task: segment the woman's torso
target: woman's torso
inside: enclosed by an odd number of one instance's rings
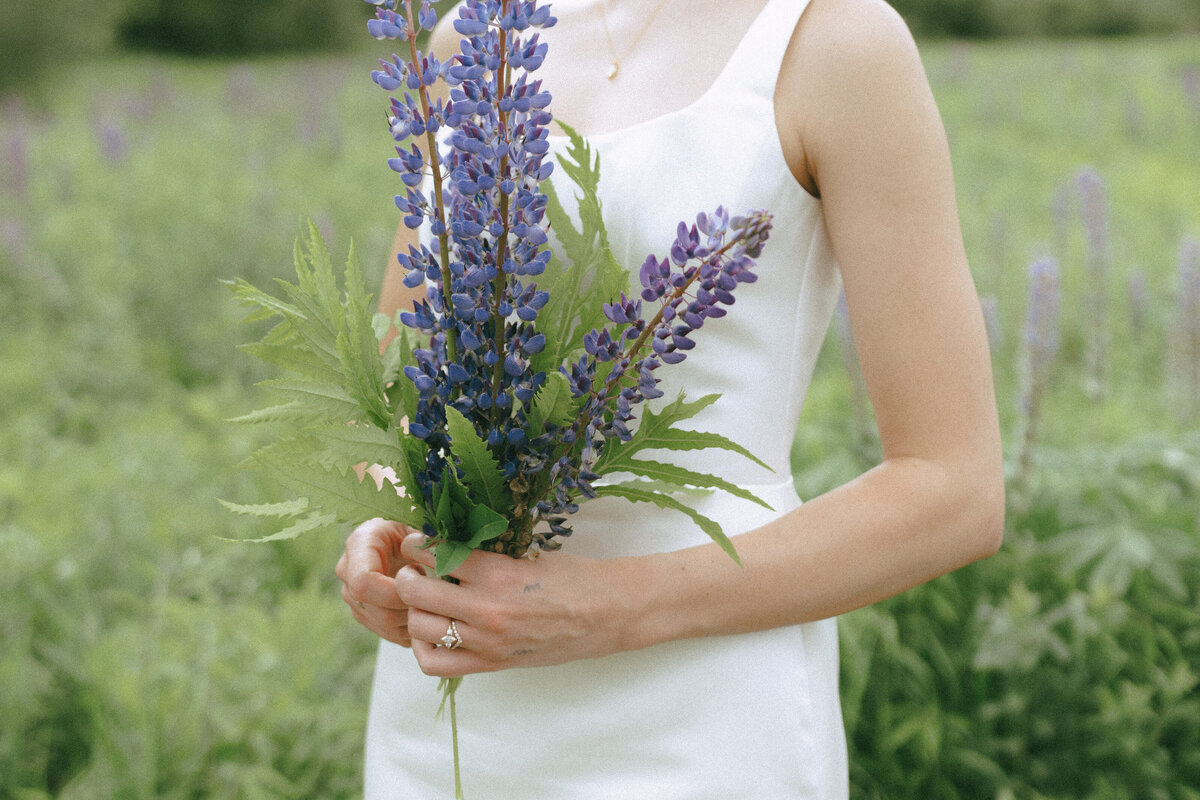
[[[737,0],[704,6],[745,12],[728,30],[724,54],[688,78],[687,90],[666,85],[679,66],[663,67],[663,88],[611,89],[577,73],[597,66],[596,59],[574,56],[570,14],[584,3],[555,4],[562,25],[541,75],[553,93],[556,80],[578,83],[554,98],[553,113],[586,132],[601,161],[600,200],[617,260],[635,271],[649,252],[665,255],[679,222],[723,204],[735,213],[762,206],[776,214],[776,227],[757,266],[758,282],[740,285],[728,316],[706,322],[687,361],[660,370],[667,403],[682,389],[693,399],[714,391],[722,397],[693,420],[698,428],[724,433],[770,465],[770,470],[721,451],[670,452],[663,458],[718,475],[760,493],[773,510],[721,495],[686,498],[733,535],[765,524],[799,504],[789,478],[790,447],[799,412],[840,285],[818,203],[790,174],[775,125],[774,90],[778,69],[805,0]],[[459,693],[459,726],[468,791],[478,797],[592,800],[619,796],[715,800],[749,796],[762,800],[832,800],[846,795],[845,747],[838,704],[836,625],[828,620],[751,634],[675,642],[593,661],[467,677]],[[380,651],[368,737],[366,798],[443,796],[449,789],[449,733],[431,722],[439,700],[435,681],[419,673],[409,651],[384,643]],[[573,520],[576,532],[564,546],[573,553],[600,558],[671,550],[705,542],[705,534],[678,512],[605,498],[585,503]],[[588,51],[602,50],[600,82],[609,66],[601,30],[594,28]],[[555,174],[560,196],[572,196],[564,175]],[[639,46],[656,46],[649,31]],[[621,66],[633,73],[632,54]]]

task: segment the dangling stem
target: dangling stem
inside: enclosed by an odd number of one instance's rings
[[[448,688],[450,707],[450,715],[452,734],[454,769],[456,800],[464,800],[461,778],[458,734],[455,696],[459,679],[455,679]]]
[[[442,679],[441,686],[443,693],[442,701],[437,713],[438,718],[442,714],[448,702],[451,724],[453,761],[456,800],[464,800],[461,777],[455,694],[457,689],[462,682],[462,678]]]

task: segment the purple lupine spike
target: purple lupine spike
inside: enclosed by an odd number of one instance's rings
[[[1200,68],[1194,63],[1185,66],[1182,71],[1181,76],[1181,80],[1184,96],[1195,113],[1200,117]]]
[[[1055,259],[1047,257],[1036,260],[1030,267],[1030,293],[1025,332],[1025,341],[1028,351],[1030,368],[1037,376],[1047,375],[1059,348],[1059,319],[1061,295],[1058,263]]]
[[[1176,398],[1176,409],[1182,419],[1192,419],[1200,410],[1200,239],[1188,237],[1181,242],[1177,274],[1178,285],[1175,318],[1172,326],[1170,375]]]
[[[1149,310],[1149,301],[1146,272],[1136,268],[1128,278],[1127,287],[1131,326],[1135,336],[1140,336],[1144,330]]]
[[[1088,283],[1086,302],[1089,322],[1087,344],[1085,353],[1086,389],[1089,395],[1097,397],[1102,394],[1106,374],[1108,329],[1107,324],[1109,256],[1108,204],[1106,184],[1098,172],[1091,167],[1080,170],[1076,179],[1079,192],[1081,216],[1085,231]]]
[[[1023,480],[1027,478],[1032,462],[1032,451],[1036,438],[1041,402],[1047,387],[1059,344],[1060,282],[1058,262],[1049,256],[1035,261],[1029,269],[1029,302],[1025,326],[1024,376],[1020,399],[1020,408],[1024,430],[1020,443],[1019,470]]]

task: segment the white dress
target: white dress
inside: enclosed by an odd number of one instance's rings
[[[848,795],[845,741],[839,706],[837,632],[833,619],[757,633],[682,641],[569,665],[467,676],[457,694],[464,789],[470,800],[784,800],[837,800]],[[688,107],[627,128],[589,137],[601,162],[601,200],[614,253],[634,271],[650,252],[665,256],[678,222],[723,205],[735,214],[754,207],[772,210],[776,224],[757,268],[758,282],[739,286],[728,315],[705,324],[686,362],[659,370],[668,401],[684,386],[690,398],[717,391],[723,397],[694,420],[698,428],[725,433],[772,466],[774,473],[722,450],[669,454],[675,461],[719,475],[751,489],[775,508],[774,512],[721,494],[698,498],[697,509],[720,522],[730,536],[758,527],[799,505],[789,473],[789,455],[802,402],[840,289],[840,277],[827,240],[820,203],[798,186],[785,163],[774,122],[773,93],[783,53],[808,0],[769,0],[712,87]],[[449,722],[433,722],[440,698],[436,679],[421,674],[409,650],[383,641],[379,651],[367,733],[365,799],[453,798]],[[613,498],[603,498],[583,504],[565,547],[571,553],[599,558],[674,550],[709,541],[683,514]]]

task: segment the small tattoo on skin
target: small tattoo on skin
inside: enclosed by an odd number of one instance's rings
[[[525,585],[523,589],[523,593],[530,593],[540,591],[542,587],[540,583],[531,584]]]
[[[530,655],[536,652],[532,649],[521,649],[513,652],[512,655],[513,657],[520,656]]]

